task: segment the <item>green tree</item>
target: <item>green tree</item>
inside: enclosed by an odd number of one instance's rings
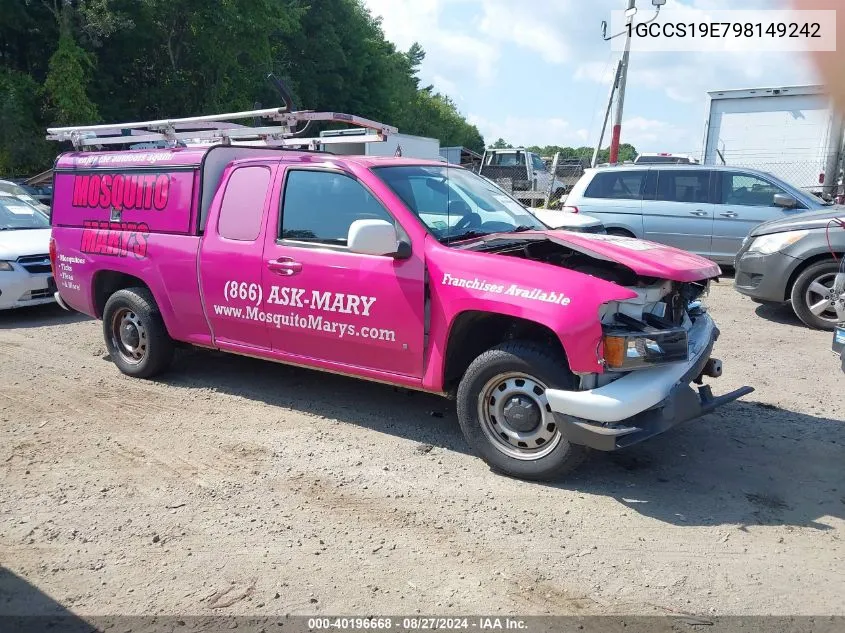
[[[449,97],[428,86],[421,86],[419,71],[426,53],[418,43],[401,52],[384,37],[379,18],[372,17],[361,0],[77,0],[0,0],[0,153],[0,174],[47,168],[60,147],[42,140],[48,124],[81,124],[98,121],[114,122],[194,115],[281,105],[280,97],[266,78],[271,72],[288,82],[299,109],[346,111],[397,126],[401,132],[436,137],[445,145],[462,145],[481,151],[485,143],[477,128],[469,124]],[[309,136],[326,126],[312,125]]]
[[[513,146],[500,137],[490,146],[494,149],[509,149],[513,148]]]
[[[50,160],[52,147],[45,139],[44,121],[40,114],[42,95],[42,88],[30,75],[12,70],[0,68],[0,175],[18,176],[30,174],[40,171]]]
[[[88,95],[86,89],[90,81],[94,63],[94,57],[77,45],[69,28],[63,24],[57,49],[50,59],[44,88],[48,106],[54,124],[95,123],[99,117],[97,108]]]

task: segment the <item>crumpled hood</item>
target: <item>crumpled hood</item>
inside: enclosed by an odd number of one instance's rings
[[[549,239],[594,257],[618,263],[629,268],[639,275],[681,282],[689,282],[712,278],[721,275],[721,270],[716,263],[706,258],[672,247],[644,240],[613,235],[578,233],[562,231],[550,231],[544,234]]]
[[[22,256],[37,255],[46,255],[49,251],[49,242],[51,234],[51,228],[42,229],[28,229],[0,231],[0,260],[14,260]]]
[[[749,232],[751,237],[795,230],[822,229],[826,228],[830,224],[833,219],[841,219],[845,222],[845,206],[839,205],[834,205],[821,210],[808,212],[798,212],[794,215],[769,221],[758,225]]]

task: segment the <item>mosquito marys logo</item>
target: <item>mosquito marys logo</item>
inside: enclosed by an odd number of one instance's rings
[[[547,291],[537,288],[523,287],[516,284],[505,285],[488,282],[477,278],[469,279],[453,276],[448,273],[444,273],[441,284],[447,286],[464,288],[535,301],[552,303],[565,306],[571,304],[571,299],[561,292]]]
[[[86,253],[118,257],[132,256],[137,259],[146,258],[149,233],[149,228],[146,223],[126,222],[84,221],[83,226],[80,251]]]
[[[74,176],[72,203],[74,207],[111,209],[148,210],[162,210],[166,208],[170,194],[171,187],[170,176],[166,174],[91,174]]]

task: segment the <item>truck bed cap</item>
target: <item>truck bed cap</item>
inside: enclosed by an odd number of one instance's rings
[[[101,168],[147,168],[155,166],[182,167],[200,166],[205,156],[215,146],[197,147],[86,152],[69,152],[61,155],[56,162],[56,170]],[[292,160],[318,156],[328,162],[351,162],[367,168],[386,164],[397,165],[421,165],[443,166],[447,164],[437,160],[375,156],[336,155],[328,153],[318,153],[284,149],[268,150],[278,152],[281,158]]]

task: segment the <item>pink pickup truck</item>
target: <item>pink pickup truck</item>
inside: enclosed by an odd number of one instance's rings
[[[352,376],[456,398],[459,423],[470,445],[494,470],[519,478],[553,480],[574,469],[591,449],[609,451],[624,448],[753,391],[748,386],[716,398],[701,378],[721,375],[721,362],[710,356],[719,331],[699,300],[721,271],[712,261],[662,245],[628,238],[551,230],[494,184],[472,172],[440,162],[389,157],[340,156],[322,152],[218,144],[213,146],[123,151],[79,151],[62,154],[56,162],[50,253],[61,305],[102,320],[105,340],[112,360],[123,373],[146,379],[167,369],[177,344],[187,344]]]

